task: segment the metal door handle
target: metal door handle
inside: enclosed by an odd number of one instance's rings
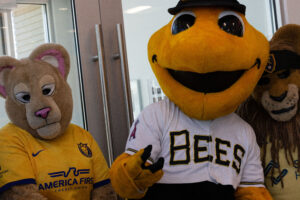
[[[112,138],[110,126],[110,118],[108,106],[108,102],[106,78],[105,68],[104,59],[103,53],[102,28],[101,24],[96,24],[95,27],[98,55],[93,57],[93,61],[98,61],[100,76],[101,85],[102,97],[104,112],[105,125],[107,142],[108,153],[109,161],[109,165],[110,167],[113,162],[113,151]]]
[[[119,50],[119,54],[114,54],[117,55],[118,55],[120,59],[121,65],[122,78],[125,95],[126,106],[127,118],[128,127],[130,128],[133,121],[133,115],[132,102],[131,95],[129,74],[128,69],[126,57],[125,52],[126,46],[124,42],[123,35],[123,29],[121,24],[117,24],[118,42]]]

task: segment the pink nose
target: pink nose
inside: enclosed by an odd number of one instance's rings
[[[40,118],[46,119],[48,115],[51,110],[50,108],[44,108],[40,110],[35,113],[35,115],[38,117],[42,117]]]

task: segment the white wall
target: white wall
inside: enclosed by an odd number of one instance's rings
[[[298,0],[282,0],[280,1],[282,16],[282,21],[283,25],[286,24],[300,24],[300,1]]]

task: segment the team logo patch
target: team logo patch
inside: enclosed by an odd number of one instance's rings
[[[79,143],[81,144],[78,144],[79,151],[85,156],[88,157],[92,157],[92,153],[91,149],[86,145],[88,144]]]
[[[51,176],[50,177],[54,178],[55,177],[67,177],[71,174],[72,174],[77,177],[78,176],[81,174],[88,174],[90,173],[90,169],[77,169],[74,167],[70,167],[68,171],[62,171],[49,173],[47,174]]]
[[[39,190],[45,191],[50,190],[54,191],[55,192],[61,192],[75,190],[88,190],[89,185],[93,185],[94,184],[94,180],[91,173],[90,174],[90,169],[78,169],[75,167],[68,167],[70,168],[66,171],[60,171],[48,173],[49,177],[54,178],[48,182],[40,183],[39,186]]]
[[[139,122],[139,120],[137,120],[134,125],[134,129],[132,131],[130,135],[129,141],[136,138],[136,128],[138,127],[136,127]]]

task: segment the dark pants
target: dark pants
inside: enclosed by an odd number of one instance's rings
[[[235,200],[234,195],[235,189],[230,185],[226,185],[226,186],[209,182],[204,182],[188,184],[156,184],[149,188],[146,195],[142,200]]]

